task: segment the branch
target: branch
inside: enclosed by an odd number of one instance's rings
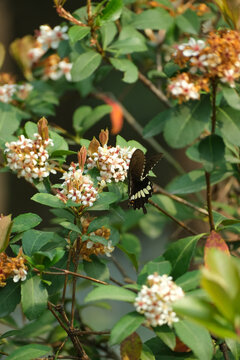
[[[83,27],[87,27],[87,25],[78,20],[74,17],[72,16],[70,12],[66,11],[61,5],[57,5],[59,6],[56,6],[56,10],[59,16],[66,19],[67,20],[75,24],[76,25]]]
[[[220,349],[223,354],[224,359],[226,360],[230,360],[229,354],[228,352],[228,348],[225,342],[224,342],[219,345]]]
[[[204,215],[207,215],[208,217],[208,211],[195,205],[184,199],[168,192],[161,187],[155,184],[154,185],[154,194],[155,194],[159,193],[164,195],[174,200],[191,208],[195,210]]]
[[[168,99],[161,90],[160,90],[144,75],[139,71],[138,74],[139,79],[157,96],[160,100],[164,102],[166,106],[170,108],[171,106],[170,101],[169,103]]]
[[[158,205],[150,199],[147,201],[161,212],[167,216],[180,226],[189,232],[193,235],[197,235],[198,233],[194,230],[189,227],[184,223],[181,221],[177,219],[173,216],[163,209]]]
[[[205,176],[207,189],[207,199],[208,213],[209,219],[210,231],[215,230],[215,227],[213,217],[212,209],[211,194],[210,174],[209,172],[205,172]]]
[[[72,275],[76,277],[82,278],[88,280],[105,285],[109,285],[108,283],[91,277],[83,275],[78,273],[63,269],[55,267],[50,267],[53,269],[55,269],[60,271],[62,272],[48,272],[50,274],[55,275],[63,275],[67,274]],[[47,272],[43,272],[43,273],[47,273]]]

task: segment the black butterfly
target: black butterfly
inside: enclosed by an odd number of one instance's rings
[[[140,149],[136,149],[133,154],[130,161],[128,173],[128,188],[129,202],[129,206],[132,206],[134,210],[142,208],[145,215],[147,211],[144,204],[148,202],[148,199],[152,196],[153,188],[152,183],[148,177],[147,178],[148,174],[162,157],[163,154],[159,153],[150,157],[144,155],[144,154]]]

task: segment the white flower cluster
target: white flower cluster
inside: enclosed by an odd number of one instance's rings
[[[33,89],[33,86],[31,84],[27,83],[19,85],[17,84],[5,84],[0,86],[0,102],[9,103],[13,100],[13,96],[16,95],[16,97],[21,98],[19,99],[24,99],[28,96],[29,92]]]
[[[41,181],[52,173],[56,173],[52,166],[48,162],[49,155],[47,150],[47,146],[53,146],[53,142],[52,139],[43,140],[39,134],[34,134],[35,139],[34,140],[27,138],[23,135],[19,136],[19,140],[8,143],[5,144],[6,148],[5,150],[7,161],[9,167],[12,171],[16,172],[18,177],[24,177],[28,181],[32,183],[33,179],[37,179]]]
[[[61,200],[65,202],[69,199],[77,203],[81,203],[82,205],[87,207],[91,207],[96,200],[98,192],[94,187],[94,185],[92,181],[88,175],[83,175],[82,170],[78,168],[78,164],[72,163],[70,167],[69,166],[69,171],[64,173],[62,177],[65,180],[61,186],[62,189],[57,195]]]
[[[108,148],[106,144],[104,147],[100,146],[98,147],[98,151],[92,154],[87,160],[87,165],[88,169],[93,169],[91,168],[97,167],[100,171],[100,176],[97,180],[103,181],[102,180],[108,183],[115,181],[115,182],[124,181],[127,176],[127,173],[129,166],[130,161],[132,154],[135,150],[135,148],[131,149],[129,148],[122,148],[119,146],[113,147],[109,147]]]
[[[24,281],[26,280],[27,275],[27,271],[23,268],[18,268],[20,269],[15,269],[13,270],[14,274],[13,280],[15,283],[19,281],[19,280]]]
[[[173,311],[172,306],[173,302],[183,297],[184,293],[181,287],[177,286],[172,280],[172,277],[165,275],[160,276],[156,273],[148,276],[148,283],[150,287],[143,285],[141,290],[136,297],[134,305],[135,305],[137,311],[145,316],[147,324],[154,327],[159,326],[166,324],[171,327],[174,322],[180,321],[179,320],[175,312]]]
[[[61,27],[62,26],[56,26],[52,29],[50,26],[46,25],[41,25],[36,40],[36,47],[33,48],[29,50],[28,55],[29,59],[34,63],[35,62],[42,56],[46,53],[48,49],[57,49],[61,40],[66,40],[68,39],[68,35],[66,33],[69,27],[65,26]]]
[[[187,100],[194,99],[199,99],[200,97],[199,89],[194,83],[186,81],[189,79],[181,78],[181,76],[180,76],[177,78],[172,80],[169,85],[168,88],[169,92],[175,97],[179,97],[182,96]]]
[[[72,67],[72,63],[70,63],[63,59],[63,60],[59,62],[54,64],[49,68],[47,70],[47,74],[45,71],[45,76],[44,74],[43,79],[48,79],[48,78],[52,80],[57,80],[63,76],[64,75],[67,81],[71,81],[72,80],[71,71]]]

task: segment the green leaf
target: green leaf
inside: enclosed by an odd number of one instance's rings
[[[221,86],[221,87],[223,94],[224,97],[229,106],[237,110],[240,110],[240,98],[237,92],[234,88],[231,88],[227,86]]]
[[[89,225],[87,230],[87,234],[88,234],[95,231],[99,229],[103,226],[108,227],[110,219],[106,216],[101,216],[103,217],[98,217],[91,221]]]
[[[150,275],[154,273],[155,272],[157,272],[159,275],[170,274],[170,273],[172,269],[171,263],[169,261],[165,261],[163,257],[161,256],[151,261],[144,265],[144,266],[138,276],[137,283],[142,285],[146,283],[148,275]]]
[[[110,113],[112,111],[112,107],[108,105],[101,105],[94,108],[96,109],[91,109],[91,107],[87,106],[82,106],[77,109],[74,113],[73,118],[73,126],[77,133],[82,133],[84,132],[91,127],[98,121],[106,115]]]
[[[167,260],[172,264],[172,269],[171,276],[173,276],[173,278],[177,278],[182,275],[186,272],[188,268],[193,255],[194,255],[195,250],[198,240],[205,234],[197,234],[199,235],[192,236],[185,238],[183,238],[171,244],[165,252],[164,251],[163,257]]]
[[[109,279],[110,273],[109,275],[109,270],[106,264],[96,256],[91,256],[91,262],[85,261],[83,262],[83,266],[84,270],[88,276],[104,281],[108,281]]]
[[[186,296],[181,299],[175,302],[173,306],[173,310],[178,314],[207,328],[208,330],[221,338],[232,338],[237,340],[238,338],[235,331],[233,326],[225,319],[221,315],[217,309],[211,304],[206,301],[206,300],[192,296]]]
[[[174,328],[179,338],[192,350],[199,360],[211,360],[213,355],[213,344],[209,332],[201,326],[194,324],[187,320],[182,320],[174,324]]]
[[[156,135],[160,134],[163,130],[166,122],[168,120],[169,114],[170,114],[172,110],[170,109],[171,110],[167,109],[169,110],[162,111],[151,120],[148,123],[144,128],[143,131],[143,137],[145,138],[149,138]]]
[[[86,297],[84,301],[86,302],[91,301],[95,301],[105,299],[112,300],[116,300],[130,302],[134,302],[136,297],[136,294],[126,289],[112,285],[99,285],[99,286],[92,290]]]
[[[224,160],[225,149],[225,145],[222,138],[217,135],[213,134],[206,137],[200,141],[198,149],[200,154],[200,158],[203,163],[204,168],[207,172],[211,172],[216,169],[217,166],[221,164]]]
[[[70,28],[68,32],[69,37],[70,41],[74,44],[78,41],[82,39],[87,36],[90,32],[90,27],[83,27],[76,25],[75,25],[71,27]]]
[[[76,225],[72,223],[67,221],[64,221],[60,223],[60,225],[69,230],[74,231],[80,234],[82,233],[79,227]]]
[[[230,107],[222,107],[224,108],[219,108],[217,112],[217,120],[219,123],[220,131],[222,135],[223,139],[225,139],[230,143],[234,145],[240,146],[240,128],[239,115],[239,111]]]
[[[92,207],[88,208],[88,211],[103,210],[107,210],[109,209],[109,205],[117,201],[118,199],[118,198],[117,194],[110,192],[103,192],[98,195],[98,199],[97,200]]]
[[[54,232],[49,232],[34,230],[28,230],[23,234],[22,241],[23,250],[25,255],[31,256],[36,252],[40,250],[43,246],[47,244],[52,240],[54,236]]]
[[[22,232],[32,228],[38,225],[42,220],[37,214],[31,213],[25,213],[27,214],[22,214],[13,219],[13,226],[12,231],[15,232]]]
[[[146,41],[143,35],[131,26],[124,26],[121,31],[118,40],[113,43],[108,49],[109,50],[113,50],[115,53],[117,49],[118,54],[129,54],[129,53],[145,51],[147,50],[147,48],[145,44]]]
[[[135,16],[132,26],[133,26],[138,29],[144,29],[163,30],[163,29],[167,30],[171,27],[173,23],[173,19],[166,10],[162,9],[148,9],[150,10],[145,10],[139,14]]]
[[[0,318],[4,317],[13,312],[16,307],[19,303],[21,298],[20,291],[20,283],[14,283],[12,279],[10,279],[5,287],[1,287],[0,290]]]
[[[48,354],[52,353],[52,351],[51,347],[38,344],[31,344],[27,345],[23,345],[19,348],[18,349],[13,351],[9,357],[8,355],[8,360],[33,360],[33,359],[41,357]]]
[[[142,350],[140,359],[143,360],[155,360],[155,357],[152,352],[150,348],[145,344],[142,345]]]
[[[101,62],[102,58],[100,54],[94,51],[88,51],[83,54],[79,55],[77,59],[74,61],[73,66],[71,72],[73,81],[77,81],[75,82],[81,81],[87,78],[97,69]]]
[[[37,318],[46,310],[47,306],[48,294],[46,289],[43,285],[41,279],[37,276],[33,276],[23,283],[21,289],[22,303],[23,311],[26,316],[29,320],[32,320]]]
[[[54,195],[45,193],[38,193],[34,195],[33,195],[31,199],[32,200],[39,203],[43,205],[49,206],[55,208],[65,208],[66,206],[64,202],[63,202]]]
[[[64,138],[57,133],[53,131],[49,131],[49,136],[53,141],[54,146],[49,146],[48,149],[49,154],[51,155],[56,151],[64,150],[68,150],[68,145]]]
[[[110,58],[110,61],[114,68],[123,72],[124,72],[124,74],[123,81],[127,83],[133,83],[137,81],[138,79],[138,70],[136,66],[135,66],[133,62],[127,59],[122,59]]]
[[[125,251],[131,254],[137,255],[136,256],[136,258],[138,258],[141,252],[141,244],[138,238],[138,237],[133,234],[128,233],[124,233],[121,237],[121,244]]]
[[[100,19],[100,23],[102,23],[110,21],[116,21],[120,17],[122,10],[123,4],[122,0],[109,0],[106,6],[103,10]]]
[[[2,102],[0,102],[0,147],[3,148],[5,147],[5,143],[9,141],[15,141],[16,139],[13,135],[13,134],[18,128],[19,127],[22,116],[21,115],[21,111],[18,112],[17,109],[9,104],[6,104]]]
[[[197,288],[200,284],[200,271],[198,270],[193,270],[195,271],[191,271],[187,272],[178,278],[176,279],[175,283],[182,288],[184,292],[186,292]]]
[[[211,111],[211,107],[210,102],[208,97],[203,97],[200,101],[196,101],[193,103],[186,105],[180,105],[174,110],[170,113],[170,117],[166,123],[164,130],[164,137],[168,144],[172,147],[176,148],[180,148],[185,146],[193,142],[204,130],[206,126],[210,121]]]
[[[185,194],[194,193],[202,190],[206,188],[206,183],[205,174],[203,170],[194,170],[188,173],[177,177],[167,186],[167,190],[173,194]],[[226,169],[224,170],[220,170],[214,171],[211,175],[211,185],[213,185],[220,182],[227,178],[233,174],[233,172]]]
[[[200,26],[200,22],[199,17],[196,12],[195,12],[191,10],[187,10],[182,14],[177,16],[175,20],[177,26],[185,33],[187,33],[197,35],[199,34]]]
[[[121,343],[124,339],[134,332],[145,320],[144,316],[143,316],[138,313],[134,311],[134,312],[128,314],[122,317],[114,326],[111,332],[110,339],[110,346]]]
[[[240,356],[240,343],[234,340],[230,339],[225,339],[226,343],[232,354],[233,355],[235,360],[239,360]]]
[[[107,46],[113,41],[118,31],[117,30],[116,24],[113,22],[107,22],[109,23],[105,23],[102,27],[101,25],[100,31],[102,39],[102,45],[104,50],[106,50]]]
[[[158,326],[154,328],[154,331],[157,335],[164,343],[165,344],[173,351],[176,345],[176,337],[173,331],[166,325],[162,325],[164,326]]]

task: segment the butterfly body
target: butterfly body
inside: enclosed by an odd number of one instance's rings
[[[157,154],[151,157],[145,157],[144,153],[138,148],[133,154],[129,164],[128,177],[128,188],[129,202],[129,206],[133,207],[134,210],[142,208],[145,215],[147,212],[145,205],[148,201],[148,199],[152,196],[153,188],[151,180],[148,178],[148,174],[150,171],[162,157],[162,154]]]

